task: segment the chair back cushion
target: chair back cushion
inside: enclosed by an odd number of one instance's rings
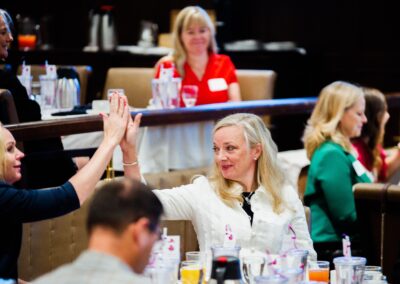
[[[236,72],[241,93],[242,100],[246,101],[249,100],[257,100],[272,99],[273,97],[275,83],[277,74],[271,70],[255,70],[237,69]]]
[[[400,265],[400,237],[395,228],[400,228],[400,186],[380,183],[360,183],[353,186],[358,220],[360,224],[361,236],[369,265],[378,265],[382,266],[383,272],[388,278],[389,283],[395,283],[392,277],[395,264]],[[400,267],[396,267],[398,271]]]
[[[0,89],[0,122],[2,122],[2,124],[12,124],[19,123],[19,121],[14,101],[12,94],[7,90],[3,89]]]
[[[124,89],[126,95],[128,99],[129,105],[138,108],[145,108],[147,107],[152,96],[152,87],[151,82],[154,77],[154,68],[110,68],[107,73],[105,85],[103,92],[103,99],[107,99],[107,89]]]

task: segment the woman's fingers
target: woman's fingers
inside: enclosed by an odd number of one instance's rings
[[[138,113],[135,117],[133,123],[136,128],[139,128],[142,116],[142,113]]]
[[[113,93],[109,98],[110,106],[110,114],[112,113],[116,113],[118,112],[119,100],[119,95],[117,93]]]

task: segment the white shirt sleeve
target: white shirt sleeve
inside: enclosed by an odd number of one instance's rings
[[[160,200],[163,206],[165,214],[164,214],[163,218],[167,220],[192,220],[197,208],[198,208],[201,201],[201,197],[208,194],[207,186],[201,186],[202,183],[208,182],[205,177],[201,177],[196,179],[193,184],[184,185],[179,187],[171,188],[173,189],[153,190],[153,191],[157,196]]]

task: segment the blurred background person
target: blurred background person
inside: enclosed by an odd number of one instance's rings
[[[253,251],[277,254],[294,248],[291,226],[296,235],[296,248],[307,249],[312,259],[316,258],[305,217],[304,209],[296,191],[291,185],[285,184],[283,174],[278,164],[277,155],[277,148],[271,137],[270,133],[261,119],[257,115],[245,113],[239,113],[225,117],[216,124],[213,134],[214,152],[214,163],[212,171],[208,177],[202,176],[196,177],[191,184],[167,190],[154,190],[163,205],[165,212],[165,218],[171,220],[191,220],[197,234],[200,250],[204,253],[210,250],[212,246],[224,244],[227,230],[231,232],[236,244],[241,246],[243,254]],[[136,153],[137,128],[134,122],[130,121],[125,138],[120,144],[123,153],[124,171],[126,177],[138,179],[141,175]]]
[[[38,188],[56,186],[64,182],[76,173],[78,169],[76,165],[72,159],[59,151],[63,151],[63,146],[60,138],[47,138],[24,142],[24,152],[28,155],[23,163],[24,167],[22,171],[26,172],[23,185],[33,188]],[[41,112],[39,104],[35,101],[30,99],[24,86],[21,84],[16,75],[11,72],[0,69],[0,88],[9,90],[13,97],[18,116],[19,122],[41,121]],[[5,61],[8,56],[8,50],[14,39],[12,34],[13,24],[11,17],[5,10],[0,9],[0,60]],[[31,153],[40,153],[43,152],[52,152],[54,153],[40,156],[30,156]]]
[[[371,182],[366,170],[357,160],[350,139],[360,136],[363,125],[368,121],[365,115],[365,100],[361,88],[346,82],[336,81],[323,88],[310,118],[307,123],[303,139],[307,155],[311,162],[309,169],[304,198],[305,205],[310,206],[312,219],[311,234],[319,259],[330,260],[342,248],[342,234],[349,234],[353,237],[356,236],[357,230],[356,222],[357,218],[352,186],[359,182]],[[355,247],[358,240],[351,238]]]
[[[86,283],[152,283],[150,279],[137,274],[142,274],[149,260],[153,245],[160,237],[159,221],[163,211],[161,203],[150,188],[141,183],[126,179],[125,180],[105,182],[95,194],[89,208],[87,219],[87,228],[89,236],[88,249],[81,254],[73,263],[62,266],[32,282],[42,284],[51,283],[65,284]]]
[[[160,78],[160,72],[162,68],[174,68],[174,72],[173,77],[182,77],[182,86],[187,85],[198,85],[198,97],[196,103],[198,105],[241,100],[239,85],[237,80],[235,67],[228,56],[217,54],[217,46],[215,36],[215,28],[213,23],[206,11],[198,6],[189,6],[180,11],[175,22],[173,32],[173,51],[171,55],[161,58],[156,67],[156,78]],[[184,106],[182,98],[180,106]]]
[[[357,152],[359,161],[373,174],[374,181],[379,182],[386,182],[400,169],[400,152],[398,148],[388,156],[382,146],[383,142],[386,124],[390,116],[387,110],[387,105],[385,97],[379,90],[371,88],[363,88],[366,102],[365,114],[368,120],[366,124],[363,127],[360,137],[352,140],[353,145]]]
[[[0,235],[0,278],[16,280],[18,276],[17,263],[21,245],[22,233],[22,224],[60,216],[79,208],[93,191],[111,158],[114,150],[124,136],[129,114],[126,98],[115,95],[111,98],[110,107],[110,115],[103,115],[104,133],[103,140],[90,161],[84,167],[61,186],[39,190],[33,190],[17,189],[13,184],[21,179],[21,160],[25,155],[17,148],[15,139],[7,129],[0,125],[0,226],[4,229]]]

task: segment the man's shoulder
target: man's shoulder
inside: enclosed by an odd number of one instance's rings
[[[99,284],[114,283],[118,284],[121,283],[150,283],[149,279],[135,273],[126,265],[121,263],[117,263],[114,257],[105,254],[89,251],[85,251],[72,263],[64,265],[32,282],[36,284],[48,284],[52,283],[63,284],[86,283],[88,284],[93,283]]]

